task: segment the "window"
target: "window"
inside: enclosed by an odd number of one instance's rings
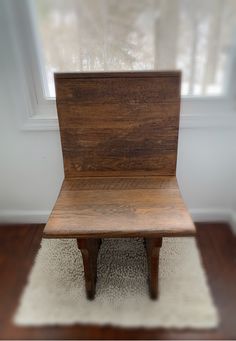
[[[34,0],[34,6],[36,31],[39,36],[40,47],[43,53],[43,65],[45,69],[45,88],[47,97],[55,97],[53,74],[56,71],[130,70],[169,69],[179,69],[183,70],[182,89],[182,95],[193,96],[223,96],[227,91],[227,84],[230,73],[229,69],[233,52],[233,33],[235,33],[236,15],[236,0],[108,0]]]
[[[53,75],[56,71],[62,72],[112,70],[148,70],[181,69],[183,74],[180,128],[231,127],[236,125],[235,105],[236,93],[236,46],[234,37],[236,32],[236,0],[87,0],[0,0],[0,12],[5,19],[7,28],[0,31],[3,39],[11,48],[11,57],[15,59],[18,71],[14,74],[25,108],[19,111],[22,130],[57,130],[58,126]]]

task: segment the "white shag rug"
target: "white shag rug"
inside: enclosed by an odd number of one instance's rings
[[[43,240],[42,244],[31,272],[27,285],[21,298],[19,306],[13,321],[18,325],[51,325],[55,324],[68,325],[77,323],[96,324],[109,324],[117,326],[136,327],[162,327],[185,328],[215,328],[218,323],[218,313],[213,303],[194,238],[164,238],[160,254],[160,295],[158,300],[154,301],[149,298],[147,279],[147,259],[142,239],[136,238],[125,239],[103,239],[98,259],[98,275],[96,296],[93,301],[87,300],[85,295],[82,257],[77,247],[76,240],[63,239],[51,240]]]

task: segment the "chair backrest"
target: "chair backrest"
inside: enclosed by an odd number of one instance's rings
[[[114,174],[122,175],[130,173],[139,174],[153,173],[155,175],[175,175],[176,167],[180,104],[180,83],[181,75],[179,71],[167,72],[148,72],[68,73],[55,73],[56,98],[64,163],[65,175],[68,178],[83,176]]]

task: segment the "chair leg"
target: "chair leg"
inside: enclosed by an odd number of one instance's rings
[[[159,262],[159,255],[160,249],[162,245],[162,238],[145,238],[144,241],[147,254],[148,267],[149,273],[149,286],[150,296],[153,300],[158,298],[158,282]]]
[[[101,239],[85,239],[87,238],[79,239],[78,237],[77,242],[78,248],[79,248],[82,254],[84,269],[85,282],[86,294],[88,299],[93,299],[95,295],[96,282],[97,276],[97,259],[100,246],[101,242]]]

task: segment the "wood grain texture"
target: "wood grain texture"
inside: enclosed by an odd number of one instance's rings
[[[143,172],[154,171],[156,175],[175,175],[179,122],[180,96],[180,72],[126,72],[124,73],[98,73],[56,74],[55,78],[57,106],[59,121],[63,154],[65,174],[67,178],[89,175],[93,172]]]
[[[118,73],[89,73],[55,74],[56,97],[64,164],[65,178],[62,188],[44,231],[44,237],[53,238],[78,238],[78,245],[82,252],[84,267],[87,297],[92,299],[95,294],[96,262],[98,250],[97,238],[108,237],[146,237],[147,255],[149,267],[150,294],[153,299],[158,296],[158,265],[161,236],[182,236],[195,234],[195,228],[182,200],[175,177],[176,169],[180,103],[180,72],[122,72]]]
[[[191,235],[195,233],[195,227],[181,197],[176,178],[173,176],[162,177],[158,176],[147,177],[85,177],[74,179],[65,179],[60,193],[55,206],[49,219],[44,231],[44,237],[61,238],[66,237],[70,238],[81,237],[93,238],[94,237],[117,237],[140,236],[144,237],[175,236]]]
[[[180,103],[180,72],[125,72],[113,73],[89,73],[55,74],[56,97],[65,174],[65,179],[60,193],[44,231],[44,237],[55,238],[78,238],[78,244],[83,256],[87,297],[93,299],[95,292],[96,264],[98,250],[97,245],[98,238],[107,237],[123,237],[134,236],[147,237],[147,252],[150,276],[150,292],[152,298],[156,298],[158,291],[158,265],[160,242],[162,236],[182,236],[195,234],[195,228],[182,200],[175,177],[178,139]]]

